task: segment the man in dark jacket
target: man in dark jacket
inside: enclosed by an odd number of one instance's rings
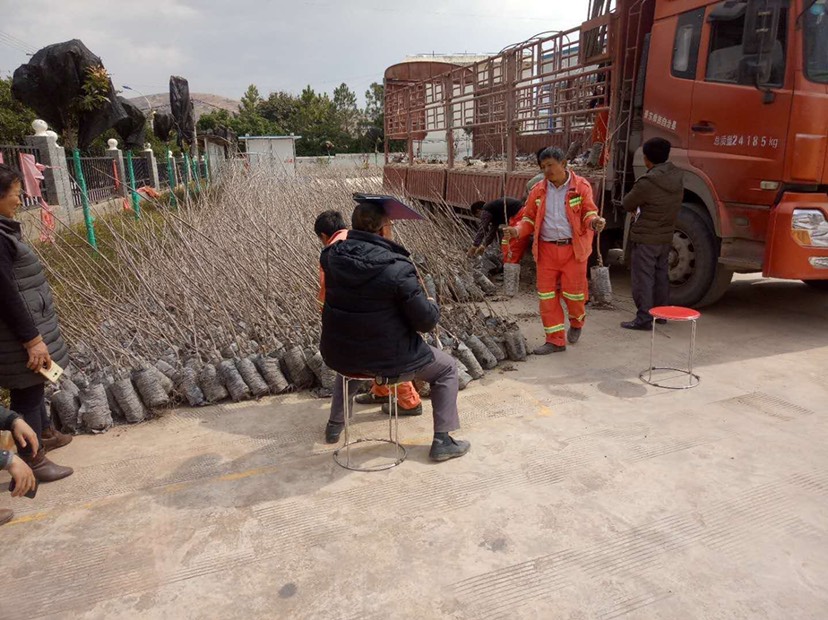
[[[649,312],[652,307],[669,305],[669,285],[668,260],[672,245],[675,225],[683,201],[683,172],[668,161],[671,145],[669,141],[659,138],[654,138],[644,143],[643,149],[647,173],[637,180],[632,189],[623,200],[623,209],[634,214],[630,232],[630,241],[632,249],[632,292],[638,310],[634,320],[621,323],[622,328],[637,330],[648,330],[652,328],[652,318]]]
[[[326,364],[340,375],[421,380],[430,384],[434,421],[434,438],[430,453],[432,460],[441,461],[465,455],[470,447],[468,442],[453,439],[448,433],[460,428],[457,405],[458,381],[456,362],[451,356],[426,344],[420,334],[433,330],[438,323],[439,309],[434,300],[427,298],[409,254],[403,247],[393,242],[392,223],[381,203],[363,201],[355,208],[352,218],[352,229],[347,238],[324,249],[320,260],[325,276],[327,290],[323,311],[320,350]],[[340,376],[334,386],[330,418],[326,428],[326,442],[336,444],[344,426],[344,402],[342,381]]]

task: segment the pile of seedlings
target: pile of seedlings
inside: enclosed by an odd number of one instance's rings
[[[329,395],[336,377],[319,355],[320,310],[317,301],[320,244],[313,232],[313,220],[322,209],[339,209],[350,222],[354,191],[381,192],[377,178],[347,179],[333,172],[321,177],[278,178],[270,168],[227,165],[219,182],[174,204],[144,203],[140,220],[126,212],[97,218],[98,252],[91,250],[79,229],[65,229],[52,244],[38,247],[53,286],[62,329],[70,345],[72,364],[50,396],[53,416],[67,432],[101,432],[118,422],[137,423],[174,405],[200,406],[228,400],[238,401],[309,389],[322,398]],[[399,241],[410,250],[427,292],[441,304],[441,325],[425,339],[457,357],[463,388],[505,360],[520,361],[526,359],[526,344],[516,325],[497,315],[486,299],[497,291],[487,275],[495,267],[496,254],[474,266],[462,258],[470,240],[468,227],[448,208],[421,208],[427,221],[401,222],[394,228]]]

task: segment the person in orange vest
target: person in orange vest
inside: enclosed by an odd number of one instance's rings
[[[329,210],[319,214],[314,225],[314,232],[322,244],[323,248],[347,238],[348,232],[347,225],[341,213],[334,210]],[[412,382],[406,382],[398,385],[397,390],[398,416],[414,416],[421,415],[423,411],[420,396]],[[390,390],[388,386],[378,385],[375,381],[369,392],[357,395],[355,400],[359,404],[381,404],[383,413],[389,414],[388,399]],[[319,271],[319,277],[320,287],[317,300],[320,305],[320,309],[324,307],[326,290],[324,273],[320,264]]]
[[[519,225],[505,229],[504,237],[508,239],[521,239],[534,235],[533,251],[537,266],[537,288],[540,301],[540,312],[547,342],[533,351],[538,356],[566,350],[566,343],[575,344],[579,340],[586,316],[585,306],[587,293],[587,261],[592,251],[594,233],[604,229],[606,222],[599,214],[593,198],[592,188],[589,182],[568,169],[564,153],[558,147],[549,147],[540,154],[539,158],[546,182],[540,182],[531,190],[525,206],[523,218]],[[567,304],[571,329],[567,336],[562,302]]]

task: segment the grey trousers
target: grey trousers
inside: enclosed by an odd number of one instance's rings
[[[453,357],[434,347],[430,347],[434,356],[434,360],[414,373],[413,379],[430,383],[434,425],[434,432],[449,432],[459,429],[460,425],[457,404],[457,398],[459,389],[457,367],[456,361]],[[330,422],[340,424],[344,423],[344,398],[342,377],[338,374],[333,389],[331,404]],[[353,396],[352,389],[356,389],[358,381],[349,381],[349,395]]]
[[[642,244],[636,243],[633,248],[632,261],[632,286],[633,298],[637,308],[636,323],[649,325],[653,320],[649,312],[652,307],[669,305],[669,285],[668,260],[671,244]]]

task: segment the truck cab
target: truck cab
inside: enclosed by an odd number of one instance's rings
[[[674,143],[672,160],[685,170],[685,204],[677,230],[671,261],[671,280],[682,288],[682,304],[711,303],[723,293],[734,272],[762,272],[765,276],[801,280],[824,288],[828,282],[828,0],[761,0],[713,2],[702,0],[674,0],[655,3],[654,21],[650,35],[642,109],[643,140],[659,135]]]

